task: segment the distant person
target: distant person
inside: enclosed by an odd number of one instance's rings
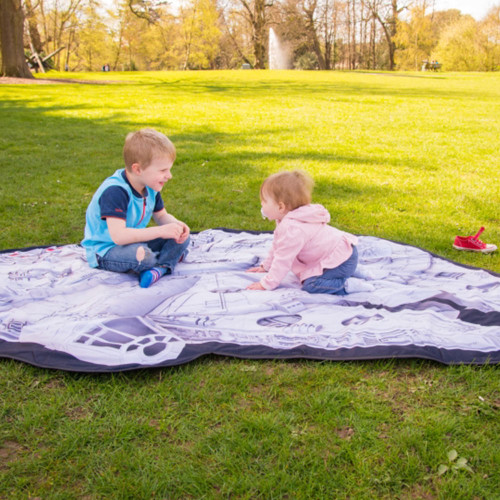
[[[165,135],[153,129],[144,129],[127,134],[123,150],[125,168],[117,170],[114,174],[106,179],[97,190],[87,208],[85,234],[82,244],[86,251],[87,261],[91,267],[116,272],[138,272],[140,285],[144,289],[157,281],[165,274],[170,274],[188,250],[190,229],[185,223],[180,221],[166,211],[161,195],[164,184],[172,178],[171,169],[176,157],[175,147]],[[157,226],[147,227],[152,216]]]
[[[306,173],[296,170],[277,173],[267,178],[261,186],[260,194],[263,216],[276,221],[273,242],[267,258],[257,267],[250,268],[247,272],[267,273],[261,280],[248,286],[249,290],[272,290],[277,288],[290,270],[301,280],[301,289],[311,293],[320,293],[344,295],[350,291],[363,291],[346,288],[346,280],[352,276],[358,264],[357,237],[328,225],[330,221],[330,214],[322,205],[310,203],[314,181]],[[353,286],[361,280],[350,278]]]

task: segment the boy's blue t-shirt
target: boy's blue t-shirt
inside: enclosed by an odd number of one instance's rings
[[[88,263],[92,267],[98,267],[97,255],[104,256],[115,244],[110,237],[105,217],[116,217],[126,220],[126,227],[143,228],[147,226],[154,212],[162,210],[164,206],[161,194],[148,187],[144,196],[137,192],[130,184],[125,174],[125,169],[119,169],[102,183],[94,195],[87,209],[86,216],[85,236],[81,243],[85,249]]]

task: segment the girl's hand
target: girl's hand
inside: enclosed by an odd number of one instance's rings
[[[266,289],[259,283],[261,282],[256,282],[251,284],[245,289],[252,290],[260,290],[262,291]]]
[[[261,265],[257,267],[253,267],[246,270],[246,272],[260,272],[262,273],[267,271],[265,270]]]

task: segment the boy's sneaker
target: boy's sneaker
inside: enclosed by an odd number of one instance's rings
[[[473,236],[464,237],[460,236],[456,236],[454,242],[453,247],[458,250],[470,251],[484,253],[490,253],[497,250],[497,246],[493,244],[488,244],[478,239],[485,228],[481,227],[477,234]]]

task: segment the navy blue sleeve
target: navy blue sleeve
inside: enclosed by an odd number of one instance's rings
[[[161,196],[160,192],[159,191],[156,195],[155,206],[153,212],[157,212],[163,209],[164,207],[164,203]]]
[[[101,195],[99,202],[101,215],[101,219],[108,217],[120,218],[126,221],[129,200],[129,196],[126,190],[119,186],[110,186]]]

